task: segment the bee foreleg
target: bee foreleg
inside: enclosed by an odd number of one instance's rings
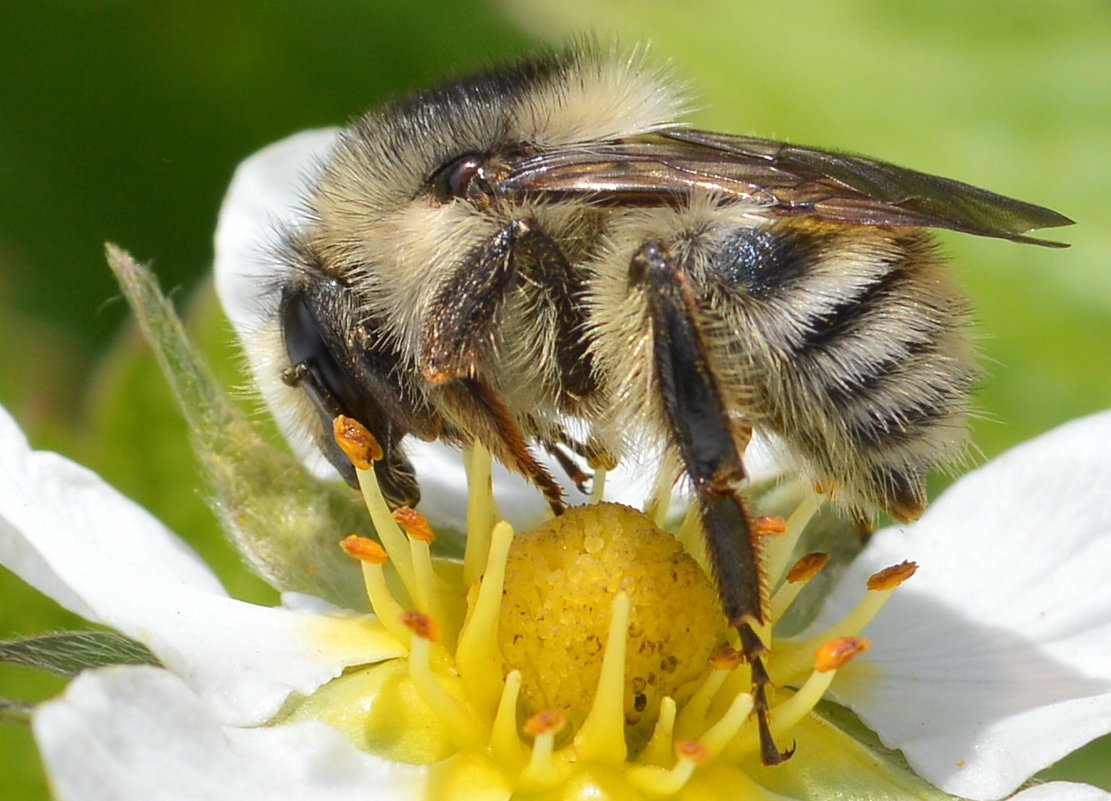
[[[463,260],[438,289],[423,326],[420,368],[427,383],[442,389],[443,397],[461,418],[462,428],[474,434],[500,461],[528,478],[543,492],[554,512],[563,510],[562,489],[529,449],[528,439],[534,432],[527,419],[517,419],[488,375],[483,374],[484,354],[495,349],[500,309],[510,291],[524,282],[529,292],[540,292],[554,308],[560,353],[585,347],[579,343],[580,316],[566,298],[557,303],[552,297],[560,297],[549,284],[554,282],[565,287],[571,280],[570,268],[558,247],[529,217],[510,221]],[[570,368],[562,370],[566,381],[576,388],[583,382]],[[585,476],[571,472],[572,478],[580,482]],[[577,365],[584,360],[569,360]]]
[[[443,389],[451,404],[467,421],[467,428],[505,466],[516,471],[532,482],[543,494],[553,512],[559,515],[565,508],[562,490],[545,466],[539,462],[529,449],[525,438],[505,403],[495,390],[478,378],[463,378],[446,385]]]
[[[497,311],[515,278],[513,253],[517,238],[527,228],[523,222],[513,222],[503,228],[478,248],[453,271],[438,289],[423,326],[420,370],[430,384],[437,385],[462,377],[474,377],[483,344],[492,344]]]
[[[658,242],[645,242],[634,255],[630,267],[630,283],[643,285],[652,329],[654,372],[670,437],[693,484],[706,540],[707,549],[725,614],[739,634],[741,646],[752,672],[754,707],[759,729],[762,761],[774,765],[789,757],[794,749],[781,753],[774,743],[769,726],[767,690],[771,683],[762,658],[766,648],[755,629],[766,621],[766,595],[759,543],[735,484],[746,476],[737,440],[748,436],[731,421],[721,395],[701,330],[702,320],[696,297],[683,269],[674,263],[665,245]]]

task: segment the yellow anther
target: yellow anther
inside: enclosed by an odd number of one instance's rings
[[[529,736],[536,737],[546,734],[558,735],[565,727],[567,723],[567,716],[560,710],[554,709],[540,712],[529,718],[524,725],[524,730]]]
[[[384,548],[377,542],[369,538],[353,534],[340,541],[340,547],[349,555],[363,562],[378,565],[384,564],[388,559],[388,555]]]
[[[526,792],[534,792],[555,786],[564,780],[567,770],[567,765],[558,763],[553,757],[555,737],[563,729],[567,722],[566,716],[559,710],[549,710],[534,715],[526,721],[524,729],[534,740],[529,762],[520,778],[520,784]]]
[[[815,653],[815,670],[823,673],[838,669],[856,656],[868,650],[870,646],[869,641],[865,638],[857,636],[844,636],[830,640],[818,647]]]
[[[372,433],[362,424],[353,418],[340,415],[333,419],[333,435],[337,444],[358,470],[369,470],[374,462],[383,459],[383,450]]]
[[[751,523],[752,533],[757,536],[761,537],[776,536],[786,533],[787,529],[787,520],[779,516],[764,516],[753,519]]]
[[[696,740],[681,740],[675,744],[675,753],[680,760],[687,760],[697,765],[706,761],[710,756],[709,750]]]
[[[401,506],[394,510],[391,515],[393,519],[410,537],[426,543],[432,543],[435,539],[435,535],[429,522],[421,513],[407,506]]]
[[[436,642],[439,638],[439,627],[431,616],[417,610],[409,610],[402,613],[399,619],[413,634],[422,639],[431,642]]]
[[[814,552],[801,557],[789,570],[785,580],[790,583],[796,583],[808,581],[820,572],[828,562],[830,558],[830,554],[819,552]]]
[[[712,656],[710,660],[711,666],[716,670],[723,670],[727,671],[736,668],[744,662],[744,654],[737,650],[732,648],[726,648]]]
[[[867,588],[871,591],[882,591],[894,589],[915,574],[918,566],[915,562],[905,561],[899,564],[888,567],[874,574],[868,579]]]

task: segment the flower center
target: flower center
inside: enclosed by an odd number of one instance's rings
[[[736,646],[736,633],[727,626],[710,577],[696,558],[697,521],[688,516],[677,539],[636,509],[604,503],[578,507],[519,536],[497,518],[489,488],[489,456],[476,445],[468,460],[472,488],[466,553],[462,565],[432,558],[429,547],[434,535],[424,518],[410,509],[388,510],[373,475],[374,446],[360,426],[336,437],[349,451],[381,543],[350,536],[342,547],[361,561],[369,599],[378,618],[409,651],[408,657],[347,672],[289,711],[281,722],[315,717],[333,723],[359,746],[393,760],[431,765],[426,796],[447,801],[480,797],[479,786],[501,799],[559,790],[561,798],[672,797],[688,791],[709,799],[739,797],[739,782],[756,784],[737,768],[760,751],[750,672]],[[766,570],[773,587],[783,578],[770,603],[771,623],[760,635],[770,648],[768,667],[779,690],[770,701],[773,735],[784,738],[818,703],[839,667],[869,646],[857,634],[914,566],[905,564],[875,576],[861,605],[829,631],[802,640],[774,640],[774,625],[802,586],[825,565],[823,555],[812,553],[788,567],[790,551],[819,502],[812,498],[790,518],[758,521],[769,540]]]
[[[562,710],[572,731],[584,722],[594,702],[609,632],[612,600],[620,592],[628,597],[629,623],[621,635],[625,640],[623,713],[630,749],[639,750],[650,738],[662,697],[682,698],[688,685],[703,674],[713,655],[727,647],[729,632],[715,589],[706,574],[673,535],[662,530],[640,512],[614,503],[575,508],[515,538],[510,549],[499,622],[498,643],[508,668],[522,671],[522,701],[526,716],[550,709]]]

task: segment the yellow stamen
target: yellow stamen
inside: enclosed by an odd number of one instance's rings
[[[808,669],[811,654],[823,643],[831,639],[859,634],[881,610],[897,587],[898,583],[887,588],[869,590],[849,613],[827,630],[804,640],[794,641],[782,641],[778,642],[773,679],[780,685],[791,682]],[[902,575],[904,580],[914,571],[900,564],[895,574]],[[877,583],[881,587],[892,583],[887,581],[874,582],[870,579],[869,584]],[[875,575],[886,573],[890,568]]]
[[[815,665],[805,683],[788,699],[771,709],[771,726],[774,737],[779,737],[800,722],[821,700],[835,677],[837,669],[868,648],[868,640],[857,637],[843,637],[824,642],[817,650],[815,657],[821,666]],[[738,758],[759,749],[759,738],[755,731],[746,731],[729,745],[729,758]]]
[[[821,553],[811,553],[799,559],[788,571],[785,581],[773,595],[770,606],[770,620],[779,620],[787,610],[794,602],[808,581],[820,572],[829,560],[829,554]]]
[[[416,598],[416,584],[408,538],[394,520],[377,482],[373,469],[357,469],[357,475],[364,502],[379,538],[389,555],[392,564],[397,571],[410,598]]]
[[[566,714],[559,710],[547,710],[534,715],[526,721],[523,728],[526,734],[534,738],[535,742],[530,767],[550,760],[553,749],[554,739],[566,726],[567,722]]]
[[[824,643],[817,650],[815,667],[808,679],[796,693],[773,709],[772,724],[773,732],[778,735],[797,724],[822,698],[832,682],[837,670],[857,655],[867,650],[869,646],[867,639],[856,637],[838,637]]]
[[[497,643],[497,631],[499,620],[507,555],[514,536],[511,526],[503,520],[494,527],[484,576],[460,634],[456,654],[456,661],[463,683],[474,696],[477,708],[493,710],[503,692],[498,679],[501,673],[502,655]]]
[[[709,755],[704,746],[694,740],[679,740],[674,749],[677,761],[674,767],[669,770],[652,766],[637,765],[630,769],[628,775],[633,784],[647,794],[662,796],[673,795],[683,789],[693,773],[695,767],[708,759]]]
[[[376,736],[391,743],[404,761],[434,764],[428,786],[430,797],[449,799],[536,796],[579,797],[581,787],[609,785],[632,797],[718,797],[722,790],[765,801],[778,797],[741,772],[759,756],[760,736],[753,712],[752,672],[739,651],[722,645],[736,641],[736,632],[725,625],[712,587],[671,538],[634,510],[608,503],[584,513],[575,509],[515,540],[508,523],[495,523],[488,452],[477,443],[467,454],[471,498],[468,545],[461,573],[466,583],[466,620],[446,616],[464,593],[457,584],[460,573],[434,564],[429,547],[435,536],[424,517],[405,506],[390,513],[374,478],[372,437],[344,420],[337,436],[361,442],[354,455],[367,463],[357,470],[366,502],[385,548],[372,540],[352,535],[341,543],[345,551],[360,560],[371,605],[388,632],[409,647],[408,659],[397,662],[389,675],[361,683],[340,684],[357,703],[376,689],[379,704],[403,703],[374,712],[382,732],[356,734],[372,748]],[[865,600],[829,632],[804,642],[777,641],[767,658],[781,703],[771,709],[771,729],[777,740],[813,710],[841,665],[867,648],[867,640],[852,635],[867,623],[898,584],[914,572],[914,565],[906,562],[872,576]],[[822,500],[808,494],[790,518],[754,518],[752,531],[767,541],[773,577],[786,574],[770,605],[770,621],[777,620],[829,557],[811,553],[786,570],[787,557]],[[658,634],[646,612],[654,598],[642,576],[656,560],[665,566],[665,582],[699,588],[657,617],[681,625]],[[409,710],[423,707],[419,748],[390,731],[388,718],[405,718]],[[697,508],[690,508],[678,535],[705,564],[703,538]],[[665,517],[673,472],[661,468],[651,513]],[[558,635],[581,630],[571,641],[591,646],[566,661],[573,673],[553,667],[567,649]],[[410,596],[400,603],[390,591],[383,567],[393,560]],[[604,495],[605,468],[595,468],[593,498]],[[526,551],[523,545],[548,538],[550,550]],[[518,709],[543,710],[518,725]],[[581,677],[600,671],[593,693]],[[572,560],[557,562],[551,549],[571,553]],[[771,621],[757,632],[770,645]],[[607,603],[612,610],[608,625],[598,615]],[[802,686],[792,692],[786,684],[797,675]],[[599,564],[598,576],[578,584]],[[568,594],[561,606],[552,589]],[[420,610],[403,611],[410,598]],[[583,600],[597,588],[600,600]],[[574,734],[564,728],[583,719]],[[710,668],[693,684],[708,659]],[[363,675],[361,666],[343,677]],[[642,551],[642,542],[661,543]]]
[[[402,606],[396,602],[388,586],[383,569],[388,557],[384,548],[374,540],[356,535],[351,535],[340,542],[341,547],[348,554],[360,560],[364,584],[371,607],[385,629],[401,643],[408,646],[411,636],[410,630],[399,621],[404,610]]]
[[[811,493],[806,493],[796,509],[786,520],[786,533],[782,536],[776,537],[767,541],[766,554],[766,573],[770,587],[775,587],[785,573],[801,534],[810,520],[820,507],[823,499]]]
[[[416,609],[402,613],[401,620],[412,632],[408,665],[410,678],[421,697],[441,722],[453,745],[459,750],[475,749],[485,737],[479,722],[466,706],[443,686],[431,668],[431,645],[438,637],[438,628],[432,618]]]
[[[586,719],[575,735],[574,744],[580,759],[593,759],[618,763],[624,761],[627,751],[624,736],[624,720],[623,697],[626,644],[630,610],[629,596],[620,591],[614,598],[611,607],[611,619],[598,683],[592,707]]]
[[[464,583],[468,587],[479,581],[486,563],[491,533],[499,517],[492,493],[492,464],[490,452],[480,443],[476,441],[464,453],[469,495],[467,509],[467,537],[464,556]]]
[[[913,563],[902,563],[874,574],[868,581],[869,590],[849,613],[827,629],[804,640],[789,641],[783,640],[779,641],[773,666],[774,680],[777,684],[791,683],[808,669],[810,654],[824,642],[831,639],[859,634],[875,617],[884,606],[900,583],[913,575],[916,567]]]
[[[677,706],[675,700],[669,696],[665,696],[661,699],[658,717],[651,738],[643,750],[637,757],[637,763],[648,765],[663,766],[673,753],[674,729],[677,712]]]
[[[599,503],[603,500],[606,480],[607,472],[604,468],[599,467],[594,469],[589,500],[590,504],[595,504]]]
[[[448,618],[444,606],[444,600],[439,588],[440,581],[433,571],[429,541],[410,536],[409,549],[413,567],[414,585],[411,594],[417,607],[437,620],[447,622]]]
[[[705,727],[710,704],[721,688],[730,672],[742,663],[743,658],[739,651],[730,648],[714,656],[711,660],[712,670],[701,683],[679,713],[676,725],[676,730],[680,737],[693,737],[698,735]]]
[[[711,757],[715,757],[723,751],[730,741],[734,739],[741,730],[753,708],[754,702],[753,696],[748,693],[739,693],[734,698],[730,706],[722,717],[699,738],[700,742],[705,746]]]
[[[384,456],[381,447],[368,429],[356,420],[340,415],[333,419],[333,434],[337,444],[351,460],[355,467],[362,494],[376,531],[390,556],[408,592],[413,596],[414,587],[413,574],[406,538],[394,520],[383,497],[373,469],[373,464]]]
[[[567,768],[553,759],[555,737],[566,725],[566,717],[561,710],[548,710],[534,715],[525,722],[524,731],[535,739],[529,762],[521,774],[520,784],[524,790],[533,792],[557,785],[566,779]]]

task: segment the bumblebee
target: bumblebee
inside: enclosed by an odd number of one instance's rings
[[[558,514],[566,500],[539,454],[548,451],[581,483],[587,476],[580,464],[611,465],[625,458],[632,440],[643,435],[663,448],[694,496],[724,609],[752,666],[764,762],[782,761],[767,725],[766,676],[757,629],[768,613],[758,545],[738,486],[746,476],[744,456],[754,431],[772,434],[809,478],[827,487],[842,507],[863,514],[879,509],[904,522],[923,513],[925,475],[964,453],[969,396],[979,375],[969,331],[970,304],[955,286],[928,229],[938,228],[1049,246],[1025,233],[1072,222],[1054,211],[873,159],[768,140],[694,130],[678,122],[686,103],[676,84],[642,57],[585,45],[535,57],[384,104],[347,126],[304,194],[307,221],[282,232],[272,318],[282,337],[285,362],[276,366],[324,454],[350,482],[355,473],[331,440],[331,420],[340,413],[363,421],[385,449],[378,475],[388,500],[399,505],[419,502],[419,480],[405,454],[406,437],[485,446],[497,459],[532,482]]]

